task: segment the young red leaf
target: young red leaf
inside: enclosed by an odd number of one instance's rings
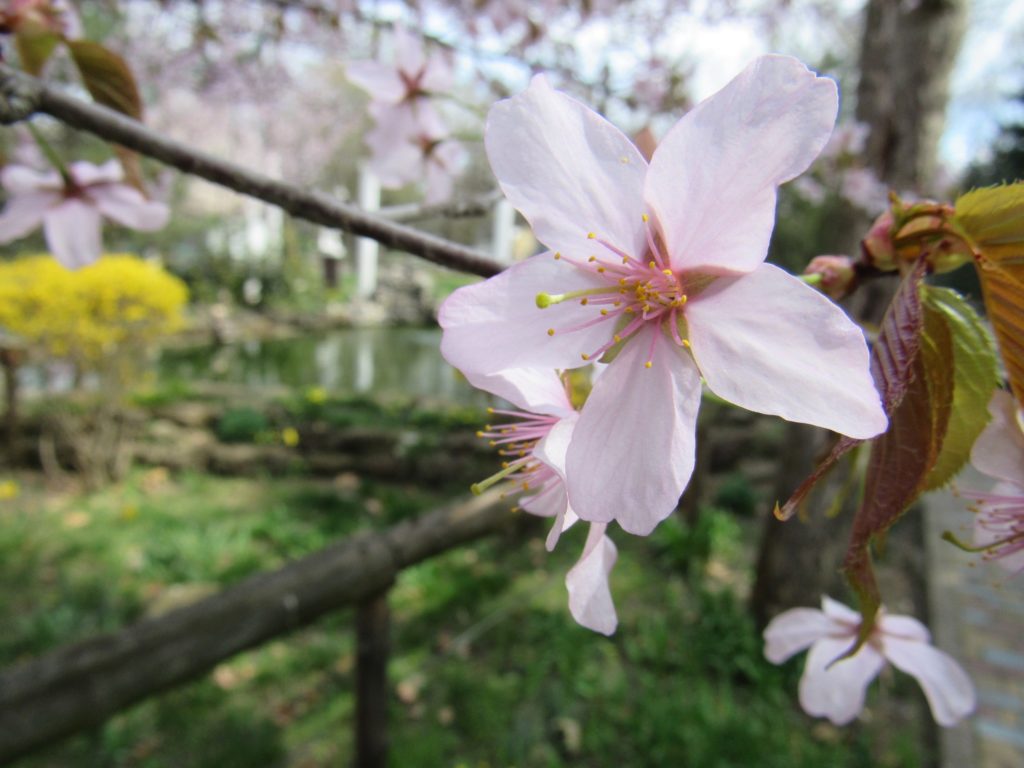
[[[922,326],[922,309],[920,289],[927,265],[921,258],[903,279],[884,316],[879,334],[871,350],[871,372],[887,415],[891,415],[903,398],[909,383],[912,365],[918,353]],[[844,436],[839,438],[829,453],[780,508],[777,504],[774,513],[781,520],[787,520],[795,513],[810,491],[835,465],[847,452],[862,441]]]
[[[914,358],[904,395],[896,409],[891,413],[889,430],[873,441],[865,480],[863,500],[854,520],[844,566],[848,578],[859,597],[863,620],[862,639],[870,633],[880,602],[880,596],[871,564],[869,548],[872,541],[885,533],[919,496],[940,454],[950,417],[954,391],[953,344],[951,331],[943,315],[925,304],[919,352]]]
[[[134,76],[126,63],[120,56],[97,43],[85,40],[69,40],[67,46],[89,92],[95,101],[141,121],[142,115],[142,103]]]

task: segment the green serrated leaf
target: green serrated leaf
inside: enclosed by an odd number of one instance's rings
[[[32,29],[30,30],[19,30],[15,37],[15,43],[21,64],[25,71],[34,76],[39,76],[61,38],[52,32]]]
[[[977,245],[984,247],[1024,246],[1024,183],[1001,185],[971,190],[958,198],[956,202],[954,219]]]
[[[88,91],[95,101],[136,119],[142,119],[142,104],[135,78],[127,64],[120,56],[97,43],[86,40],[67,41],[68,49]]]
[[[998,365],[993,341],[985,325],[967,301],[953,290],[932,286],[925,286],[923,299],[927,308],[946,323],[951,337],[953,353],[953,401],[942,449],[931,472],[925,482],[924,491],[934,490],[948,483],[967,462],[974,442],[990,419],[988,404],[998,383]]]

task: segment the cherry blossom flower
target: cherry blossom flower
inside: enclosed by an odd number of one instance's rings
[[[367,92],[372,98],[369,110],[377,125],[385,126],[399,136],[418,135],[425,129],[431,131],[438,118],[431,100],[432,95],[449,91],[452,85],[452,69],[447,56],[438,52],[426,56],[421,38],[400,27],[394,29],[394,65],[388,65],[373,61],[350,62],[346,67],[346,75],[351,82]]]
[[[980,471],[998,481],[990,492],[962,491],[963,496],[974,501],[975,517],[974,536],[976,548],[983,550],[985,559],[996,560],[1001,566],[1018,574],[1024,570],[1024,414],[1008,391],[997,390],[988,408],[993,418],[976,441],[971,454],[972,464]]]
[[[727,86],[689,112],[668,132],[648,164],[626,136],[579,102],[554,90],[538,75],[525,92],[492,107],[485,134],[486,149],[499,184],[548,250],[486,281],[457,290],[441,307],[442,353],[451,364],[470,375],[492,375],[520,367],[573,368],[604,357],[610,364],[584,405],[566,453],[567,493],[573,508],[587,522],[617,521],[629,532],[645,535],[672,512],[693,471],[695,426],[703,378],[714,394],[746,408],[868,439],[888,424],[871,378],[864,334],[835,304],[798,279],[764,262],[774,221],[777,186],[804,171],[827,140],[837,112],[837,87],[790,57],[770,56],[758,59]]]
[[[401,125],[382,123],[367,133],[365,140],[371,151],[371,158],[368,164],[385,188],[398,188],[410,183],[422,180],[425,187],[425,200],[429,205],[450,199],[455,177],[459,175],[468,161],[468,154],[461,144],[449,137],[447,129],[438,118],[430,118],[412,134],[403,134]]]
[[[82,161],[70,164],[66,182],[57,171],[39,172],[24,166],[8,165],[0,172],[0,182],[9,195],[6,205],[0,216],[0,243],[6,243],[25,236],[41,224],[48,248],[62,265],[70,269],[76,269],[94,262],[101,254],[101,219],[105,217],[130,228],[146,231],[160,230],[166,223],[170,212],[162,203],[148,200],[135,188],[122,182],[123,173],[119,162],[112,160],[101,166]]]
[[[944,727],[952,726],[972,712],[975,706],[975,692],[969,677],[949,655],[931,646],[928,629],[914,618],[881,612],[869,638],[854,655],[844,658],[857,640],[861,619],[858,613],[827,597],[823,597],[821,610],[806,608],[791,609],[774,618],[764,630],[766,659],[778,665],[802,650],[810,648],[799,689],[801,707],[812,716],[829,718],[835,725],[844,725],[852,721],[863,708],[868,684],[878,675],[888,662],[898,669],[915,677],[922,688],[936,722]]]
[[[476,493],[503,480],[533,493],[520,499],[519,506],[527,512],[554,520],[546,545],[549,552],[553,550],[563,532],[573,525],[578,518],[569,504],[565,488],[565,454],[578,417],[555,371],[515,370],[500,376],[470,378],[474,386],[490,391],[524,409],[520,411],[490,409],[491,413],[503,419],[503,423],[489,425],[477,435],[487,438],[504,458],[502,470],[473,488]],[[615,633],[617,617],[608,582],[609,576],[617,558],[617,549],[606,533],[606,524],[592,523],[580,558],[565,577],[571,615],[585,628],[607,635]]]

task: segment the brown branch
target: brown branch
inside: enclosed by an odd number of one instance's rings
[[[94,726],[141,699],[201,676],[220,662],[241,651],[308,624],[333,609],[373,599],[390,586],[401,569],[492,532],[510,518],[508,502],[495,491],[380,531],[351,537],[271,572],[258,574],[214,596],[161,617],[146,620],[114,634],[103,635],[65,647],[0,672],[0,764],[83,729]]]
[[[388,247],[404,251],[449,268],[488,277],[501,272],[502,266],[473,249],[402,225],[336,200],[320,192],[306,190],[255,172],[165,136],[111,109],[70,96],[5,64],[0,64],[0,122],[7,124],[25,119],[37,112],[45,113],[76,129],[88,131],[105,140],[125,147],[212,182],[279,207],[296,217],[327,227],[336,228],[375,240]]]

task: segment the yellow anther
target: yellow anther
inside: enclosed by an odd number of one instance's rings
[[[665,275],[669,277],[673,277],[673,272],[669,269],[665,269],[661,272]]]
[[[580,304],[584,306],[586,306],[589,302],[590,301],[586,298],[584,298],[580,300]]]
[[[538,293],[535,300],[537,307],[543,309],[547,308],[554,302],[554,298],[549,293]]]
[[[494,408],[492,407],[487,407],[486,410],[487,413],[492,414],[495,412]],[[490,427],[488,426],[487,428],[489,429]]]
[[[608,310],[606,309],[602,309],[601,308],[600,313],[603,316],[607,316],[608,314]]]
[[[649,262],[649,266],[651,269],[655,269],[657,265],[656,266],[656,262],[652,260],[652,261]]]
[[[521,486],[524,491],[529,490],[530,486],[528,482],[524,481]]]
[[[511,511],[509,512],[516,513],[522,510],[519,506],[514,506],[509,510]]]
[[[589,361],[590,359],[590,355],[585,353],[581,353],[581,358],[585,361]]]
[[[645,303],[642,308],[644,312],[648,312],[652,309],[650,305]]]
[[[502,461],[501,463],[501,467],[504,468],[508,468],[509,466],[509,462],[505,461]]]
[[[587,237],[589,239],[596,239],[597,235],[593,232],[588,232]]]
[[[649,369],[652,368],[652,361],[646,361],[645,364],[645,368]]]
[[[619,282],[619,285],[624,286],[625,286],[627,282],[627,278],[620,278],[618,282]]]
[[[629,314],[633,314],[635,313],[635,309],[631,306],[628,306],[624,311]]]
[[[555,252],[553,257],[555,260],[559,260],[561,259],[561,255],[559,252]]]
[[[690,348],[691,346],[689,340],[682,340],[682,345],[686,348]]]
[[[597,261],[597,257],[593,255],[592,255],[588,258],[588,262],[592,262],[590,263]]]
[[[623,257],[622,260],[622,264],[624,265],[628,265],[629,261],[630,260],[626,257]]]
[[[479,430],[476,433],[476,437],[480,438],[484,437],[484,432]]]
[[[613,307],[617,307],[621,306],[622,301],[617,301],[613,302]]]
[[[556,335],[555,334],[555,330],[553,328],[549,328],[547,331],[547,335],[552,336]]]
[[[607,270],[603,267],[599,267],[595,270],[599,273],[603,273]]]
[[[688,296],[684,294],[679,298],[680,305],[681,305],[685,304],[688,300]]]
[[[646,223],[649,221],[649,218],[647,214],[645,213],[643,214],[642,215],[642,220],[645,224]]]
[[[615,334],[613,337],[614,342],[617,343],[621,342],[621,337],[619,334]]]

